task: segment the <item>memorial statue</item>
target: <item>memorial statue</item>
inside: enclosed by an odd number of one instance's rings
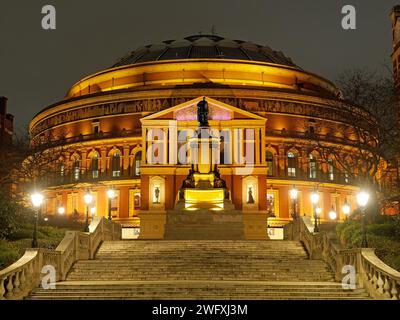
[[[154,191],[155,198],[155,202],[153,203],[160,203],[160,199],[159,198],[160,194],[160,190],[159,187],[156,187]]]
[[[226,188],[226,184],[224,180],[222,179],[218,170],[215,170],[213,171],[214,175],[214,187],[217,188]]]
[[[249,187],[248,192],[248,199],[247,203],[250,204],[254,204],[255,201],[254,200],[252,193],[253,193],[252,191],[252,187]]]
[[[208,104],[204,96],[203,99],[203,100],[198,103],[197,106],[197,118],[200,127],[209,127],[208,118],[209,109],[208,108]]]

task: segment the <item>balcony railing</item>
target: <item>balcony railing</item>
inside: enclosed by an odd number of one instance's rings
[[[327,173],[319,171],[316,172],[316,175],[311,176],[309,171],[305,171],[296,167],[296,175],[289,175],[288,170],[278,170],[275,168],[272,175],[268,175],[268,179],[278,179],[298,181],[307,181],[321,183],[330,183],[346,185],[357,185],[358,181],[356,177],[342,173],[336,172],[332,174]]]
[[[129,170],[117,171],[109,171],[105,172],[95,171],[87,171],[78,175],[71,173],[67,173],[64,175],[60,175],[60,172],[52,172],[44,176],[40,179],[40,183],[42,187],[52,187],[62,185],[76,184],[83,183],[94,183],[103,181],[118,180],[140,179],[140,175],[136,175],[133,170]]]
[[[351,140],[347,138],[343,137],[339,137],[331,135],[324,135],[315,133],[298,131],[288,130],[267,130],[266,134],[267,138],[270,137],[288,138],[297,139],[304,139],[311,140],[328,142],[349,145],[353,145],[357,144],[357,140]]]
[[[139,129],[129,130],[121,130],[117,131],[105,132],[99,131],[101,132],[85,135],[79,134],[81,135],[65,138],[61,138],[56,141],[42,141],[40,136],[34,138],[35,144],[38,143],[41,145],[45,144],[49,144],[53,147],[57,146],[83,142],[102,139],[118,138],[136,136],[141,136],[143,130]]]

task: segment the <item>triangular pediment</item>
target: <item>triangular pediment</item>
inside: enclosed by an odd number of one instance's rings
[[[256,120],[265,122],[266,118],[222,102],[205,96],[209,109],[209,120],[212,121],[246,120]],[[194,99],[155,113],[149,115],[141,119],[142,122],[158,120],[160,121],[164,120],[189,121],[197,121],[197,105],[199,101],[203,100],[203,96]]]

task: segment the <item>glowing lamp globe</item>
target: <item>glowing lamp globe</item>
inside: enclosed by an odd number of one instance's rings
[[[311,195],[311,201],[313,204],[317,204],[319,202],[319,198],[320,198],[319,194],[315,192],[314,191]]]
[[[357,195],[357,202],[359,206],[364,207],[367,205],[369,198],[370,197],[368,193],[364,191],[360,191]]]
[[[31,195],[31,200],[34,207],[38,208],[42,205],[44,197],[42,194],[38,193],[35,193]]]
[[[294,188],[290,190],[290,197],[292,200],[296,200],[297,199],[298,191],[296,188]]]
[[[88,193],[84,195],[84,200],[85,204],[89,205],[92,201],[93,200],[93,196],[90,194]]]
[[[109,199],[113,199],[115,196],[115,191],[111,189],[110,188],[107,192],[107,196]]]
[[[342,208],[343,213],[347,216],[348,215],[350,214],[350,206],[346,203],[345,203]]]

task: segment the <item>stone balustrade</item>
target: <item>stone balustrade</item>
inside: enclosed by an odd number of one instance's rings
[[[44,266],[53,266],[56,271],[56,281],[65,280],[67,273],[75,262],[82,259],[93,259],[96,252],[99,247],[104,240],[117,240],[121,239],[121,225],[101,217],[95,217],[89,227],[89,232],[68,231],[63,239],[55,250],[41,249],[27,249],[24,255],[16,262],[5,269],[0,271],[0,300],[12,300],[21,299],[28,295],[30,291],[39,285],[45,273],[41,273]]]
[[[318,233],[314,233],[312,223],[310,217],[302,217],[285,226],[284,231],[285,239],[296,240],[300,240],[304,245],[311,259],[322,259],[328,263],[335,275],[336,281],[342,282],[342,280],[347,273],[342,273],[344,266],[354,266],[356,273],[356,285],[361,288],[365,288],[371,296],[376,299],[385,299],[400,300],[400,273],[387,265],[375,255],[375,250],[370,248],[342,249],[339,244],[335,243],[328,233],[323,231]]]

